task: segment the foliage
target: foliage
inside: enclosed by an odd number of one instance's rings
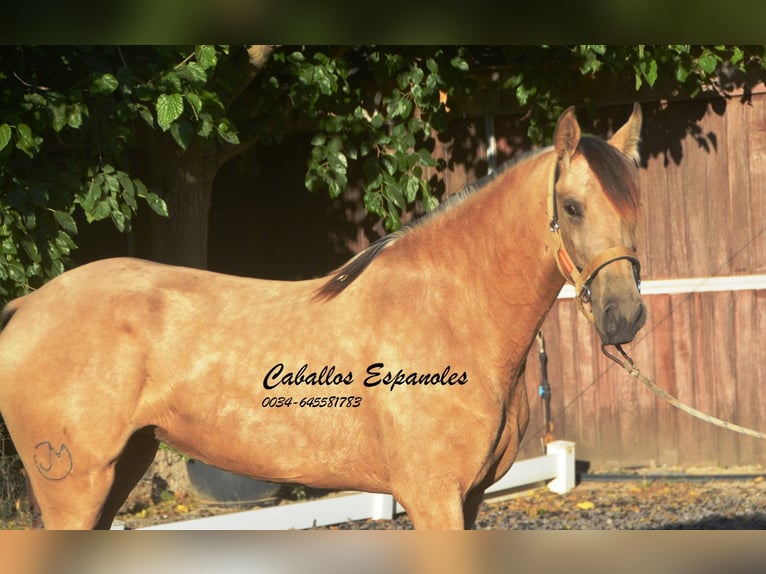
[[[752,46],[630,45],[626,46],[579,45],[573,46],[503,47],[489,52],[479,49],[475,54],[477,60],[488,59],[498,63],[497,75],[488,88],[500,91],[503,97],[513,99],[529,118],[528,137],[537,145],[550,141],[557,117],[568,105],[589,106],[609,100],[616,92],[633,99],[644,97],[654,99],[681,96],[695,98],[706,92],[718,92],[735,87],[750,86],[764,80],[766,67],[766,46]]]
[[[601,81],[631,97],[659,88],[665,96],[682,93],[694,98],[703,91],[720,90],[723,86],[722,71],[741,82],[747,72],[756,71],[755,81],[762,79],[766,54],[763,46],[622,46],[580,45],[576,46],[477,46],[444,48],[320,47],[285,47],[275,53],[258,89],[261,109],[273,106],[291,110],[283,115],[268,115],[269,128],[277,140],[284,136],[292,113],[307,118],[314,134],[305,180],[308,190],[325,190],[335,198],[346,188],[350,172],[361,173],[365,208],[381,218],[388,231],[398,229],[403,212],[417,202],[427,212],[438,204],[433,182],[429,177],[444,167],[432,157],[434,139],[445,132],[451,117],[460,112],[461,102],[469,102],[483,91],[499,92],[505,101],[514,100],[528,118],[528,138],[538,146],[550,141],[558,115],[577,98],[586,106],[598,103],[598,89],[588,89]],[[480,79],[485,71],[490,71],[489,81]]]
[[[80,209],[88,222],[110,218],[118,229],[126,230],[141,198],[159,213],[165,213],[164,203],[126,170],[128,164],[126,151],[134,139],[128,124],[136,115],[151,116],[147,106],[161,89],[160,78],[152,78],[158,87],[150,90],[150,82],[139,82],[127,66],[118,64],[118,49],[74,48],[57,49],[4,47],[0,52],[0,249],[0,298],[7,298],[24,292],[63,271],[69,254],[76,246],[73,238],[77,232],[75,210]]]
[[[127,230],[141,203],[166,216],[167,208],[162,198],[143,183],[138,166],[131,163],[131,151],[141,145],[139,125],[176,143],[182,161],[184,150],[200,145],[230,150],[231,155],[250,145],[277,145],[288,133],[303,129],[314,134],[304,176],[307,189],[338,196],[357,173],[361,177],[365,206],[391,230],[398,228],[403,212],[417,202],[426,212],[437,205],[433,176],[445,167],[432,158],[433,145],[463,102],[492,89],[516,103],[528,116],[528,136],[534,144],[549,141],[557,115],[576,98],[587,106],[597,101],[587,86],[608,80],[608,87],[621,86],[628,95],[659,89],[664,96],[680,91],[696,97],[701,91],[726,87],[725,83],[763,79],[764,46],[541,46],[471,47],[286,46],[275,49],[263,68],[254,72],[245,47],[203,45],[182,47],[0,47],[0,299],[6,299],[36,287],[63,271],[74,248],[78,221],[111,220],[118,230]]]
[[[438,167],[431,154],[436,134],[446,129],[448,118],[446,102],[467,81],[469,68],[461,48],[395,48],[363,47],[338,49],[323,47],[282,49],[274,54],[267,73],[262,74],[260,93],[269,95],[274,105],[287,104],[300,119],[314,127],[315,134],[305,176],[305,185],[310,191],[325,190],[335,198],[347,188],[351,163],[356,163],[363,180],[364,198],[366,209],[381,218],[386,228],[390,230],[398,229],[402,212],[418,200],[427,212],[438,204],[427,179],[428,169]],[[276,131],[281,134],[285,125]]]
[[[25,481],[20,471],[21,463],[18,456],[12,449],[10,439],[4,421],[0,418],[0,523],[4,528],[12,527],[13,523],[8,522],[26,518],[19,515],[23,512],[21,502],[25,494]]]

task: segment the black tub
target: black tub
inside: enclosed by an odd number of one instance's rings
[[[257,502],[276,497],[283,485],[249,478],[228,472],[195,460],[188,460],[187,465],[188,475],[192,486],[198,495],[203,498],[224,502]]]

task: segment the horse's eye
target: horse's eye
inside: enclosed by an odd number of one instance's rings
[[[564,203],[564,212],[571,217],[575,218],[579,218],[583,216],[583,211],[581,205],[577,202],[570,200]]]

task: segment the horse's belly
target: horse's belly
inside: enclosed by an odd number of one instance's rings
[[[359,416],[350,409],[332,409],[315,410],[261,407],[259,403],[248,415],[208,416],[185,417],[183,423],[170,425],[166,428],[158,427],[157,438],[192,457],[231,472],[274,482],[293,482],[321,488],[354,489],[373,491],[384,489],[387,481],[379,470],[385,466],[378,463],[373,446],[366,439]]]

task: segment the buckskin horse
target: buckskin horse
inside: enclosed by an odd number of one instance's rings
[[[269,481],[298,483],[320,488],[391,493],[404,506],[417,529],[471,528],[485,489],[510,469],[530,416],[523,376],[525,359],[536,334],[565,281],[575,284],[579,308],[594,324],[604,344],[628,343],[642,326],[647,315],[639,294],[635,236],[639,206],[637,167],[642,110],[635,104],[630,118],[608,141],[583,134],[571,107],[560,116],[551,146],[515,157],[495,173],[471,185],[410,226],[379,240],[328,276],[304,281],[284,282],[238,277],[126,258],[102,260],[70,270],[34,292],[10,302],[3,310],[0,339],[0,410],[23,463],[46,529],[108,528],[122,503],[150,464],[161,440],[189,456],[230,471]]]

